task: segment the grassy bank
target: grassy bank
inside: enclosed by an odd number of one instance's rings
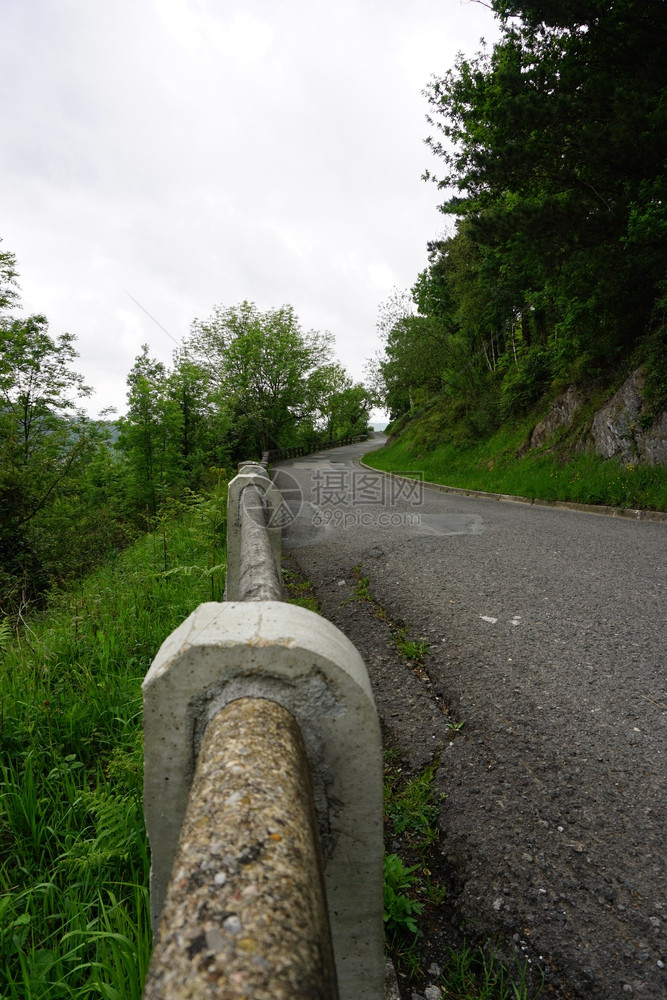
[[[141,682],[162,640],[202,601],[220,597],[224,574],[221,559],[224,498],[192,498],[188,505],[163,518],[156,530],[66,593],[54,594],[47,609],[15,628],[0,620],[0,921],[0,997],[4,1000],[139,1000],[150,951],[148,896],[149,858],[143,822],[142,789]]]
[[[451,486],[536,498],[642,509],[667,511],[667,467],[620,463],[617,459],[605,460],[594,454],[580,454],[566,458],[556,452],[540,449],[517,456],[527,432],[526,427],[504,428],[492,437],[473,444],[441,439],[442,443],[421,442],[419,424],[409,424],[392,444],[368,454],[364,460],[373,467],[381,470],[423,474],[425,480]]]

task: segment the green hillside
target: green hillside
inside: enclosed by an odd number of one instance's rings
[[[389,445],[364,457],[367,463],[378,469],[421,475],[427,481],[460,488],[525,497],[647,510],[667,511],[667,465],[604,458],[589,451],[576,451],[586,424],[585,414],[568,430],[559,434],[550,442],[534,450],[527,450],[526,444],[536,416],[503,424],[495,432],[472,439],[465,425],[454,420],[445,400],[437,400],[410,416],[403,417],[389,426]]]
[[[492,0],[502,28],[499,42],[470,60],[462,56],[443,77],[433,77],[425,93],[429,108],[429,146],[438,166],[425,174],[442,193],[441,211],[449,221],[446,233],[428,245],[428,262],[409,292],[397,292],[384,305],[378,322],[384,349],[372,371],[375,392],[391,414],[399,442],[373,461],[422,469],[451,483],[529,495],[543,494],[638,506],[665,505],[661,471],[643,465],[664,462],[664,414],[667,403],[667,62],[667,9],[655,0],[583,0],[579,3]],[[623,445],[614,447],[596,414],[638,369]],[[577,398],[577,412],[535,450],[526,449],[531,430],[567,392]]]

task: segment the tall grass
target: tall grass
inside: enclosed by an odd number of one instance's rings
[[[48,609],[16,631],[0,621],[0,996],[4,1000],[139,1000],[151,947],[148,895],[149,854],[143,822],[142,779],[141,682],[160,644],[200,602],[220,597],[224,574],[220,552],[224,539],[224,498],[219,490],[214,517],[211,498],[191,497],[187,505],[162,519],[156,530],[69,591],[52,595]]]

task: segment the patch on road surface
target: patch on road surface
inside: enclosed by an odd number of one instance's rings
[[[485,528],[484,520],[481,516],[468,514],[443,512],[438,514],[420,514],[420,523],[417,527],[417,531],[424,535],[445,536],[471,534],[481,534]]]

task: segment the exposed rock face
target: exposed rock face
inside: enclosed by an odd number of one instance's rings
[[[596,413],[591,426],[590,439],[596,452],[606,458],[617,457],[624,461],[643,461],[655,464],[667,462],[667,412],[663,412],[646,430],[642,425],[642,418],[645,412],[645,405],[642,393],[645,378],[642,370],[638,368],[604,406]]]
[[[589,431],[579,444],[578,451],[592,446],[593,450],[605,458],[615,457],[625,462],[646,462],[652,464],[667,463],[667,410],[663,412],[646,428],[646,405],[642,394],[645,378],[642,369],[637,369],[595,415]],[[548,414],[533,430],[521,450],[537,448],[551,439],[560,428],[569,425],[582,404],[583,400],[578,390],[572,386],[556,400]]]
[[[648,430],[643,434],[643,447],[646,459],[650,464],[667,463],[667,410],[661,413],[659,417]]]
[[[534,428],[529,437],[527,444],[529,448],[537,448],[554,435],[559,428],[570,424],[574,415],[581,406],[581,397],[576,387],[572,386],[562,395],[556,399],[551,409],[545,418]]]

